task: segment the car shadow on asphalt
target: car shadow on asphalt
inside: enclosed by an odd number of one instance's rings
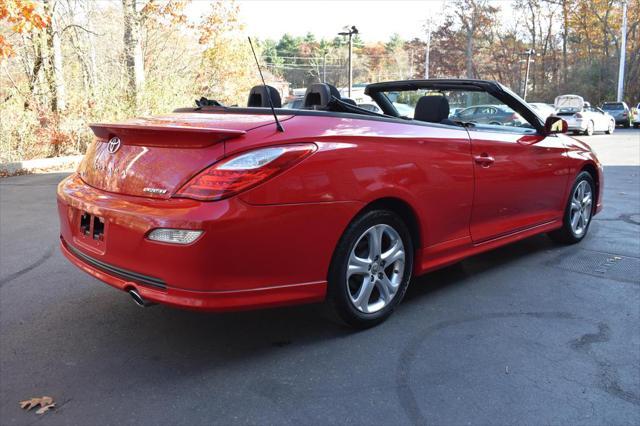
[[[428,273],[415,278],[407,291],[403,305],[421,302],[436,293],[443,292],[461,286],[470,285],[469,280],[484,273],[495,269],[499,269],[515,263],[524,258],[533,259],[536,254],[564,247],[556,244],[544,234],[534,236],[509,245],[476,255],[446,267]]]
[[[333,319],[323,304],[304,305],[253,311],[221,313],[212,314],[177,310],[162,306],[153,307],[146,310],[149,314],[135,321],[141,326],[146,323],[155,330],[163,329],[163,340],[171,341],[171,346],[184,348],[203,345],[203,340],[211,343],[210,349],[235,349],[282,348],[292,344],[313,344],[313,342],[346,337],[359,333]],[[530,258],[536,254],[557,247],[545,235],[532,237],[509,246],[478,255],[464,261],[424,275],[415,279],[411,285],[403,302],[399,309],[410,309],[411,305],[428,302],[430,297],[436,293],[445,293],[463,285],[469,285],[469,279],[494,269],[498,269],[518,261],[522,258]]]
[[[402,321],[391,320],[369,330],[355,331],[329,318],[323,305],[318,304],[254,311],[211,314],[178,310],[163,306],[158,306],[141,310],[119,299],[112,292],[108,301],[100,300],[101,290],[97,295],[91,296],[84,308],[96,317],[109,318],[96,333],[89,336],[80,329],[74,328],[69,332],[81,334],[87,347],[99,348],[99,352],[110,353],[113,348],[119,348],[118,365],[124,361],[130,366],[129,370],[140,376],[162,374],[178,375],[185,380],[208,372],[212,374],[219,369],[241,369],[255,362],[281,362],[283,356],[295,358],[309,352],[319,357],[326,350],[344,350],[344,339],[349,339],[349,344],[364,344],[386,333],[401,335],[405,327]],[[554,247],[553,243],[545,236],[537,236],[514,244],[509,247],[482,254],[418,278],[410,287],[406,298],[399,310],[423,309],[438,292],[440,297],[470,283],[473,277],[503,267]]]

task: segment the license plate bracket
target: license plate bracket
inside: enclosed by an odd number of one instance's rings
[[[87,239],[91,239],[97,242],[101,242],[104,241],[105,235],[105,221],[102,217],[85,212],[81,212],[79,224],[80,232],[80,236],[81,236]]]

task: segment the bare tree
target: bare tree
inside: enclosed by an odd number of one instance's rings
[[[479,35],[483,33],[495,20],[495,15],[498,9],[492,6],[485,0],[458,0],[455,4],[455,13],[464,31],[465,37],[465,65],[467,78],[473,78],[477,76],[474,64],[474,52],[475,44],[479,39]]]
[[[124,17],[124,48],[126,71],[128,83],[128,93],[130,101],[135,109],[139,104],[141,92],[144,86],[144,62],[141,42],[140,19],[140,15],[137,9],[137,0],[122,0]]]
[[[44,58],[45,68],[47,72],[47,78],[51,95],[51,110],[55,113],[66,110],[66,97],[65,84],[63,70],[63,62],[60,38],[60,33],[59,20],[55,11],[57,0],[44,0],[46,12],[50,20],[50,25],[46,26],[45,36],[46,48],[41,48],[41,53],[46,54]]]

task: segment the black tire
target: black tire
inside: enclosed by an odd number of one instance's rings
[[[563,217],[563,226],[559,229],[548,233],[549,237],[556,242],[563,244],[574,244],[579,242],[587,235],[592,219],[596,204],[596,189],[593,177],[590,173],[583,171],[577,176],[569,194]],[[571,225],[571,206],[574,193],[579,184],[584,181],[586,181],[590,187],[593,199],[590,213],[586,228],[581,235],[576,235]]]
[[[633,126],[635,129],[640,128],[640,124],[638,123],[634,123]]]
[[[625,122],[623,125],[624,128],[628,128],[630,127],[630,123],[629,122]]]
[[[388,210],[373,210],[364,213],[354,219],[344,232],[334,252],[328,275],[328,294],[327,301],[332,311],[343,321],[352,327],[362,329],[374,326],[388,318],[404,296],[412,275],[414,251],[411,235],[406,225],[398,215]],[[404,248],[404,270],[395,294],[383,308],[373,313],[363,313],[353,303],[350,295],[352,290],[347,279],[347,269],[352,251],[366,232],[376,225],[388,225],[396,231],[402,241]],[[383,274],[387,272],[383,269]],[[373,291],[370,296],[374,295]]]

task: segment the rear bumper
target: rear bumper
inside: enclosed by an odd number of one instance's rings
[[[90,275],[119,290],[126,291],[134,289],[146,300],[179,308],[186,309],[217,312],[274,307],[286,305],[318,302],[324,299],[326,291],[326,282],[316,282],[275,287],[271,287],[234,291],[196,292],[177,288],[150,286],[137,280],[130,280],[88,262],[86,257],[81,257],[61,238],[60,250],[70,262]]]
[[[268,206],[251,205],[234,198],[217,202],[200,202],[184,199],[157,200],[109,193],[87,186],[76,176],[70,176],[58,186],[58,205],[61,228],[61,251],[72,263],[89,274],[120,290],[136,289],[145,299],[178,307],[214,311],[257,308],[320,301],[325,298],[327,273],[333,251],[342,232],[361,205],[355,202],[324,203]],[[176,245],[150,241],[146,237],[149,231],[159,227],[204,230],[203,236],[189,245]],[[79,220],[84,212],[105,220],[104,241],[94,241],[80,233]]]
[[[568,125],[568,130],[571,131],[577,131],[584,132],[587,128],[588,120],[578,119],[569,119],[571,120],[566,120]]]

